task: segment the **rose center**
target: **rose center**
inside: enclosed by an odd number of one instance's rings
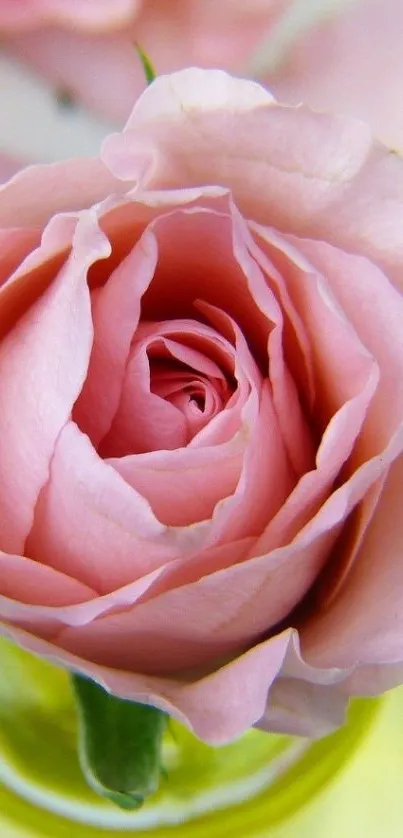
[[[136,333],[136,339],[132,344],[122,388],[120,402],[110,431],[99,446],[99,454],[104,457],[116,457],[185,447],[207,426],[211,423],[239,397],[238,381],[234,378],[234,348],[213,330],[200,324],[186,324],[187,330],[179,323],[170,333],[168,325],[142,323]],[[203,333],[198,336],[197,329]]]
[[[149,347],[148,353],[150,373],[150,392],[169,403],[181,413],[186,423],[188,442],[208,422],[223,409],[234,391],[234,387],[226,376],[218,377],[210,376],[173,357],[160,357],[160,347]]]

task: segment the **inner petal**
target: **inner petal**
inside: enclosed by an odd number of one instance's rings
[[[216,416],[223,411],[237,389],[234,377],[234,347],[212,329],[196,321],[154,324],[142,323],[133,342],[119,406],[110,432],[104,440],[100,448],[101,456],[114,457],[159,450],[171,450],[185,446]],[[221,346],[221,353],[225,356],[224,370],[218,362],[221,354],[217,352],[217,341]]]
[[[99,454],[103,457],[117,457],[157,450],[171,450],[185,446],[188,440],[187,427],[185,418],[179,410],[167,400],[152,392],[150,388],[151,379],[150,366],[145,345],[131,355],[126,372],[119,406],[110,431],[99,447]]]
[[[225,400],[215,387],[215,382],[203,377],[196,378],[192,371],[159,367],[158,364],[151,367],[151,391],[173,404],[186,418],[191,438],[215,415],[225,406]]]
[[[138,325],[141,312],[141,297],[151,281],[156,267],[158,254],[156,241],[150,231],[146,231],[127,256],[112,273],[105,284],[91,292],[92,317],[94,328],[94,338],[88,372],[83,388],[75,405],[73,417],[82,431],[88,434],[96,448],[109,431],[118,406],[132,339]]]

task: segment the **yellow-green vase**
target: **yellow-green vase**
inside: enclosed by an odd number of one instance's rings
[[[359,830],[357,821],[363,795],[371,803],[364,785],[371,781],[371,760],[377,762],[380,783],[385,782],[378,756],[385,751],[389,771],[403,779],[403,736],[401,753],[383,747],[395,721],[403,734],[403,700],[399,692],[381,701],[360,700],[352,705],[347,726],[318,743],[252,731],[235,743],[216,750],[199,742],[179,724],[172,722],[165,737],[163,759],[166,770],[159,791],[139,812],[124,812],[98,797],[87,785],[81,774],[77,754],[77,718],[67,673],[0,640],[0,838],[109,838],[132,834],[140,838],[230,838],[264,838],[330,838],[341,835],[345,838],[380,837],[380,833]],[[396,819],[401,831],[384,831],[385,838],[397,838],[403,835],[403,804],[398,805],[399,795],[396,799]],[[344,791],[329,820],[328,814],[344,783]]]

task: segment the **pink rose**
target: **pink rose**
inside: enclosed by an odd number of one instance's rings
[[[0,0],[0,25],[7,49],[61,89],[66,91],[103,115],[122,124],[130,114],[134,100],[145,87],[144,72],[134,47],[136,41],[148,53],[158,73],[170,72],[192,64],[244,71],[257,47],[268,35],[274,23],[289,4],[289,0],[220,0],[122,0],[46,0],[25,0],[26,12],[24,16],[25,32],[18,31],[15,6],[20,5],[14,0]]]
[[[32,651],[94,678],[118,695],[155,704],[187,723],[204,740],[223,743],[253,725],[318,736],[342,722],[348,696],[382,691],[403,680],[402,554],[403,408],[402,274],[403,262],[403,161],[371,139],[369,128],[361,122],[278,105],[262,87],[216,71],[188,70],[157,80],[137,102],[124,132],[107,138],[100,158],[26,168],[0,190],[2,288],[0,292],[0,464],[1,564],[0,631]]]

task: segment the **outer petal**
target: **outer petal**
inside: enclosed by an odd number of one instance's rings
[[[329,425],[323,437],[318,451],[316,469],[304,475],[278,512],[270,521],[253,549],[253,554],[257,555],[289,542],[321,507],[340,471],[350,455],[357,437],[363,425],[367,409],[375,390],[378,379],[376,369],[373,374],[368,376],[368,380],[360,393],[345,404],[338,412]]]
[[[316,468],[304,474],[276,517],[270,521],[257,545],[256,552],[266,551],[293,538],[300,527],[310,519],[321,506],[343,466],[347,465],[346,478],[359,463],[379,452],[379,448],[369,449],[359,458],[361,436],[366,425],[367,416],[378,396],[382,402],[383,385],[377,362],[377,343],[364,341],[367,326],[360,329],[362,306],[355,297],[356,311],[349,322],[348,318],[352,305],[345,316],[341,305],[343,301],[337,293],[336,282],[332,283],[333,274],[340,276],[339,262],[340,254],[330,247],[326,258],[317,263],[321,271],[321,276],[314,264],[304,263],[297,248],[293,253],[287,253],[288,242],[273,232],[262,229],[261,236],[291,258],[280,260],[280,269],[288,279],[288,291],[309,335],[312,362],[318,391],[312,407],[312,414],[319,432],[324,425],[325,429],[316,457]],[[354,283],[360,287],[362,300],[367,280],[374,293],[379,281],[382,296],[389,291],[398,311],[401,299],[379,270],[365,261],[353,256],[345,256],[343,262],[344,272],[348,271],[349,282],[345,279],[346,286]],[[375,333],[384,331],[388,302],[380,302],[381,324],[374,327]],[[392,362],[394,373],[399,368],[399,354]],[[389,441],[393,428],[382,439],[381,447]],[[314,253],[315,245],[308,243],[307,250]],[[278,254],[272,251],[272,259],[279,261]],[[332,255],[336,260],[332,266]],[[385,376],[391,375],[385,369]]]
[[[301,654],[299,636],[293,631],[292,641],[288,647],[279,678],[275,681],[269,693],[265,714],[259,722],[257,727],[270,731],[286,731],[295,735],[313,738],[322,737],[343,723],[347,706],[345,685],[352,670],[334,667],[322,668],[312,666],[304,660]]]
[[[400,433],[380,456],[362,466],[347,483],[334,492],[315,517],[299,534],[292,544],[263,556],[228,567],[228,557],[233,561],[230,544],[227,559],[222,553],[219,565],[224,562],[228,569],[215,572],[214,566],[209,568],[211,575],[153,598],[152,587],[147,592],[147,601],[123,613],[107,616],[89,625],[87,620],[73,621],[76,628],[60,634],[59,643],[100,663],[116,666],[118,653],[120,667],[171,670],[194,665],[194,661],[210,663],[214,656],[238,652],[247,644],[255,642],[270,628],[286,617],[312,584],[327,558],[350,512],[385,471],[403,448],[403,437]],[[180,575],[170,580],[170,584],[180,584],[181,567],[177,566]],[[295,669],[286,673],[291,677],[300,677]],[[123,590],[118,596],[122,603],[127,595]],[[164,580],[161,575],[156,581],[158,586]],[[203,572],[202,555],[199,570]],[[13,618],[21,622],[17,612]]]
[[[230,566],[232,547],[228,545],[227,568],[203,577],[196,582],[176,588],[118,614],[111,614],[86,625],[63,629],[58,636],[57,644],[80,657],[122,670],[141,671],[156,674],[181,672],[201,666],[211,667],[218,661],[239,653],[252,643],[258,642],[266,632],[289,613],[315,576],[326,555],[332,537],[326,532],[308,544],[295,546],[294,550],[280,550],[268,556]]]
[[[257,725],[258,728],[272,732],[286,733],[313,738],[324,736],[336,727],[341,726],[345,720],[346,704],[346,696],[342,689],[332,685],[323,685],[294,678],[280,677],[273,685],[270,691],[268,704],[264,715]]]
[[[99,159],[74,158],[57,163],[30,166],[21,170],[10,180],[0,187],[0,227],[14,227],[18,218],[18,226],[44,226],[56,214],[90,207],[109,195],[128,188],[117,181]]]
[[[153,596],[153,588],[147,592],[144,603],[138,603],[124,613],[107,615],[98,621],[63,631],[59,638],[60,645],[85,657],[110,666],[118,664],[123,669],[137,669],[154,672],[182,670],[197,664],[211,664],[212,660],[237,652],[256,641],[287,616],[304,595],[320,571],[335,541],[346,514],[346,506],[353,501],[345,489],[339,491],[290,545],[272,551],[265,555],[232,565],[232,543],[227,544],[227,556],[223,547],[221,557],[225,570],[209,568],[210,575],[203,575],[195,583],[181,579],[181,568],[170,578],[167,570],[169,586],[182,585]],[[203,573],[203,555],[199,557],[199,572]],[[164,579],[160,577],[156,588],[162,587]]]
[[[89,293],[86,278],[88,268],[96,260],[109,254],[109,242],[92,223],[90,217],[84,216],[77,226],[72,254],[50,287],[26,313],[0,344],[0,395],[2,407],[0,421],[0,469],[1,547],[11,552],[23,553],[25,540],[33,523],[34,509],[39,492],[48,479],[50,462],[59,433],[68,419],[87,372],[92,339]]]
[[[24,27],[28,21],[29,24],[37,18],[38,11],[36,6],[32,2],[32,0],[23,0],[17,4],[11,0],[2,0],[0,11],[0,23],[1,27],[14,29],[14,27],[19,28],[20,26]]]
[[[269,688],[281,668],[290,640],[289,634],[285,633],[256,647],[236,660],[213,673],[192,682],[179,681],[114,670],[84,661],[77,656],[59,649],[51,643],[36,638],[22,630],[13,628],[3,623],[0,627],[1,633],[12,638],[25,648],[70,668],[88,674],[116,694],[128,698],[154,704],[190,726],[199,737],[214,744],[220,744],[235,738],[248,729],[261,718],[264,712]]]
[[[0,594],[0,614],[2,619],[21,626],[29,626],[31,630],[40,636],[47,636],[47,631],[53,626],[54,633],[66,625],[83,625],[114,609],[126,608],[141,598],[163,573],[165,568],[160,569],[125,587],[101,597],[96,596],[96,592],[74,579],[45,565],[41,565],[31,559],[27,559],[27,588],[31,583],[36,567],[43,568],[42,579],[49,579],[56,589],[57,582],[62,583],[65,579],[69,580],[66,588],[68,605],[55,604],[51,605],[43,604],[44,592],[38,598],[38,602],[24,602],[22,597],[20,601]],[[19,581],[18,570],[21,565],[17,562],[15,574],[10,573],[10,583],[5,584],[4,590],[14,591],[14,580]],[[25,561],[25,557],[10,557],[14,560]],[[59,598],[63,601],[63,593]],[[22,586],[26,584],[22,579]],[[84,595],[80,598],[80,592]]]
[[[43,489],[37,506],[34,525],[27,544],[28,554],[64,572],[69,573],[101,593],[107,593],[149,573],[171,559],[193,553],[202,548],[206,535],[206,522],[183,528],[166,527],[155,518],[148,503],[126,483],[114,469],[99,458],[86,435],[81,433],[73,422],[68,422],[60,433],[50,468],[49,481]]]
[[[364,258],[345,253],[325,243],[297,240],[295,244],[298,251],[308,256],[313,265],[325,275],[332,293],[340,305],[347,320],[356,331],[364,345],[376,360],[380,371],[380,380],[360,440],[360,458],[379,452],[403,422],[403,337],[402,332],[403,312],[403,297],[378,267]],[[344,379],[349,380],[352,374],[348,369]]]
[[[20,602],[32,605],[47,606],[55,609],[61,606],[66,606],[90,600],[96,595],[92,590],[76,580],[51,568],[27,558],[4,553],[0,553],[1,597],[7,597]]]
[[[396,667],[386,665],[399,664],[400,674],[403,670],[403,660],[401,592],[403,583],[403,564],[401,560],[403,533],[401,510],[401,502],[403,487],[403,460],[401,456],[390,471],[380,502],[357,557],[338,594],[329,606],[315,613],[302,630],[302,648],[307,659],[315,665],[326,665],[330,660],[337,666],[359,666],[350,681],[353,692],[378,692],[396,684]]]
[[[32,250],[35,250],[40,241],[40,232],[35,228],[17,228],[11,229],[0,230],[0,286],[19,266]]]
[[[329,690],[339,690],[338,686],[348,675],[347,671],[334,669],[313,669],[300,660],[296,632],[289,630],[267,640],[212,673],[179,680],[149,676],[130,672],[120,672],[85,661],[74,655],[59,649],[52,643],[38,639],[26,632],[1,623],[0,628],[1,633],[12,638],[24,647],[72,670],[84,672],[118,695],[158,706],[189,726],[199,738],[212,744],[219,745],[236,738],[263,718],[271,699],[270,692],[279,675],[288,678],[290,672],[297,672],[317,685],[328,686]],[[335,715],[327,714],[326,730],[337,726],[341,719],[341,706],[336,699],[334,703]],[[290,732],[295,728],[294,719],[286,721],[285,733],[289,722]],[[324,733],[323,714],[321,731],[316,727],[316,734]],[[275,708],[275,692],[272,702]]]
[[[136,105],[123,135],[111,136],[104,144],[103,159],[118,176],[136,177],[136,164],[131,163],[139,149],[148,148],[153,154],[153,163],[143,181],[148,188],[168,187],[218,183],[231,188],[237,204],[245,216],[283,230],[324,239],[354,252],[361,252],[381,262],[393,270],[397,281],[401,281],[401,265],[403,257],[403,232],[401,222],[403,183],[403,161],[373,141],[368,126],[352,119],[314,113],[303,107],[288,108],[274,104],[267,92],[251,82],[233,79],[218,71],[190,70],[160,78],[143,95]]]

